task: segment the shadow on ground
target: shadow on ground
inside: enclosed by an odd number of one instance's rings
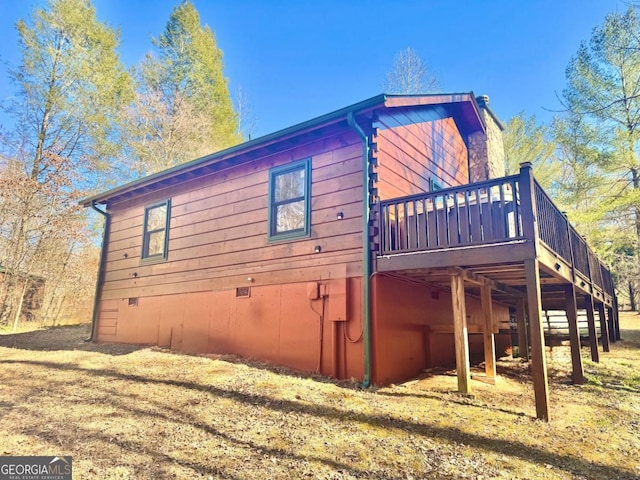
[[[143,375],[122,373],[111,369],[88,369],[75,365],[42,361],[20,360],[7,360],[7,365],[21,365],[32,369],[43,368],[52,371],[75,371],[85,376],[94,376],[100,379],[97,385],[113,387],[114,382],[131,382],[146,386],[165,386],[178,387],[187,391],[198,392],[214,399],[226,398],[256,408],[280,412],[285,415],[292,412],[334,420],[366,424],[372,427],[402,430],[421,437],[451,441],[530,462],[547,465],[551,468],[567,472],[573,478],[595,479],[612,478],[623,480],[638,479],[636,475],[626,469],[597,463],[528,444],[516,438],[510,440],[489,437],[481,432],[467,432],[461,428],[447,427],[371,413],[350,412],[333,406],[314,404],[309,405],[283,398],[277,400],[267,395],[181,380],[151,377]],[[159,420],[172,420],[177,418],[208,434],[245,447],[264,455],[280,458],[322,462],[358,478],[367,477],[371,473],[350,465],[319,456],[301,456],[295,452],[259,444],[220,430],[213,425],[195,418],[182,408],[157,404],[155,410],[138,409],[119,403],[117,410],[137,415],[154,416]],[[152,455],[157,462],[177,461],[170,456],[143,449],[142,454]],[[193,461],[189,466],[203,474],[222,473]],[[94,432],[84,431],[79,426],[73,434],[77,436],[79,432],[105,442],[114,442],[113,438],[102,438]],[[120,447],[130,449],[140,448],[133,442],[123,442]],[[116,394],[108,396],[114,402],[120,402],[120,398]],[[28,433],[41,436],[40,430]],[[447,474],[435,478],[450,478]],[[407,478],[403,475],[389,478]]]
[[[90,351],[113,355],[124,355],[146,347],[139,345],[117,344],[99,344],[85,340],[89,337],[91,328],[90,324],[81,324],[79,325],[71,325],[48,327],[38,330],[20,333],[0,334],[0,347],[12,348],[37,351],[58,351],[62,350],[71,351]]]

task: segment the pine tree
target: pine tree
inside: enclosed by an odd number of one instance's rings
[[[533,166],[534,176],[545,189],[555,191],[560,167],[554,155],[555,145],[549,138],[548,128],[543,125],[538,125],[534,116],[526,117],[523,111],[514,116],[507,122],[503,135],[503,141],[505,152],[505,169],[508,174],[515,174],[519,172],[521,162],[531,162]]]
[[[602,192],[612,220],[616,222],[617,237],[632,239],[634,244],[621,249],[628,252],[630,246],[634,251],[636,265],[640,260],[640,163],[637,153],[638,143],[640,139],[640,27],[636,7],[630,6],[625,13],[614,12],[606,16],[603,24],[594,28],[590,41],[581,44],[577,53],[567,68],[566,75],[568,85],[563,93],[568,109],[574,114],[583,117],[597,133],[600,149],[606,153],[599,166],[609,187]]]
[[[163,169],[236,144],[242,140],[238,125],[238,120],[223,72],[223,53],[217,46],[214,34],[208,26],[202,26],[199,15],[192,3],[185,1],[173,10],[162,34],[153,41],[155,51],[147,55],[138,70],[139,89],[134,107],[129,113],[133,128],[128,135],[136,170],[143,174]]]

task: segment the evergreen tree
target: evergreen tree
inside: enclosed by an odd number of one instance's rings
[[[138,69],[139,87],[136,101],[129,113],[130,123],[133,127],[128,133],[128,140],[134,159],[134,169],[143,174],[163,169],[236,144],[242,140],[238,125],[238,120],[223,72],[223,53],[217,46],[215,37],[210,27],[201,25],[199,14],[191,2],[185,1],[173,10],[162,34],[153,41],[155,51],[148,54]]]
[[[560,167],[554,155],[555,146],[549,138],[548,128],[543,125],[538,125],[534,116],[526,117],[523,111],[508,120],[503,133],[503,141],[505,152],[505,169],[508,174],[518,174],[521,162],[531,162],[533,166],[534,176],[545,189],[554,190],[557,186],[557,180],[559,175]]]
[[[87,161],[86,166],[93,168],[104,167],[117,151],[117,144],[113,140],[114,119],[122,104],[132,99],[131,80],[117,54],[118,34],[96,18],[94,9],[89,0],[51,0],[46,9],[35,9],[29,23],[21,19],[17,24],[22,64],[10,74],[19,91],[12,102],[4,107],[14,117],[16,129],[8,154],[20,158],[34,180],[43,174],[43,157],[47,152],[78,161]]]
[[[588,236],[591,244],[596,245],[600,244],[605,240],[600,238],[601,228],[606,219],[608,212],[608,206],[602,199],[607,196],[607,191],[613,187],[600,167],[602,163],[606,162],[606,154],[601,152],[599,143],[600,139],[596,130],[580,115],[570,114],[563,117],[555,118],[552,127],[552,133],[556,149],[556,154],[560,167],[558,181],[558,200],[569,212],[569,217],[580,233]]]
[[[618,238],[632,238],[636,265],[639,261],[640,237],[640,163],[637,152],[640,135],[640,27],[636,7],[630,6],[625,13],[614,12],[606,16],[603,25],[595,27],[589,41],[581,44],[576,55],[571,61],[566,72],[568,86],[563,93],[568,108],[572,113],[583,117],[597,133],[600,148],[607,153],[598,165],[608,186],[602,193],[611,217],[617,224]],[[634,233],[628,236],[625,230]]]

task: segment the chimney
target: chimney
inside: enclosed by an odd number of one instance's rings
[[[489,103],[489,96],[487,95],[482,95],[475,98],[479,106],[484,109],[488,107]]]
[[[496,116],[489,107],[489,95],[482,95],[475,98],[480,109],[480,113],[486,126],[486,133],[482,132],[475,132],[468,137],[469,151],[470,181],[475,182],[505,176],[505,158],[502,134],[504,127]]]

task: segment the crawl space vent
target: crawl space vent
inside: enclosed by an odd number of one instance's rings
[[[237,288],[236,289],[236,297],[250,297],[250,287],[239,287]]]

